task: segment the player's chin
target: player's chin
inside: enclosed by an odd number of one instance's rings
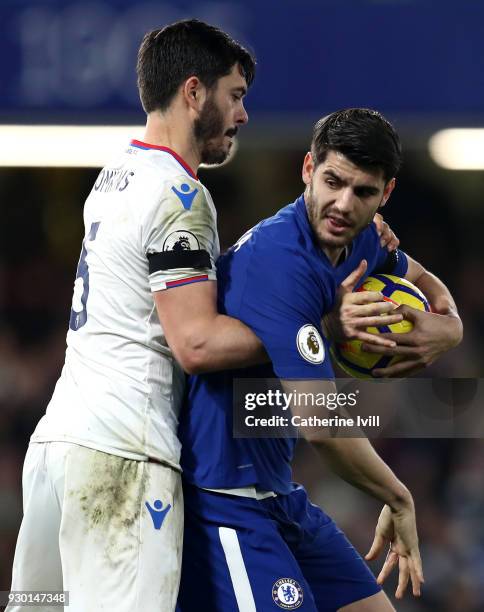
[[[226,146],[221,146],[204,150],[202,155],[201,162],[204,165],[219,165],[225,162],[229,156],[230,148]]]
[[[350,244],[353,238],[353,232],[349,231],[336,235],[332,233],[323,230],[318,233],[321,243],[334,248],[342,248]]]
[[[224,143],[216,147],[214,146],[206,149],[202,154],[201,164],[205,167],[218,166],[228,163],[234,158],[237,150],[236,142],[231,140],[225,139]]]

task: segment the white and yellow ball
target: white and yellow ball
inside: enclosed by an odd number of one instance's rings
[[[360,378],[372,378],[372,369],[388,367],[401,360],[402,356],[390,356],[362,351],[361,347],[363,343],[361,340],[352,340],[344,343],[334,345],[331,352],[335,361],[344,372],[353,377]],[[396,308],[400,305],[404,304],[421,311],[430,311],[429,303],[421,291],[414,285],[405,279],[386,274],[378,274],[368,277],[356,291],[378,291],[382,293],[384,300],[394,303]],[[391,332],[396,333],[407,333],[414,327],[410,321],[404,320],[398,323],[387,326],[373,327],[368,327],[367,332],[375,334]]]

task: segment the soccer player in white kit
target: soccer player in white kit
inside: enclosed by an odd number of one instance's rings
[[[242,100],[254,76],[255,62],[251,55],[222,31],[193,19],[146,34],[138,55],[138,87],[148,119],[143,143],[135,140],[99,174],[84,207],[85,234],[74,289],[65,363],[50,402],[31,439],[23,471],[24,516],[18,538],[13,569],[12,591],[69,591],[69,609],[73,612],[119,611],[170,612],[175,608],[181,564],[183,509],[179,463],[180,447],[176,433],[184,385],[184,369],[190,373],[241,367],[264,359],[263,349],[254,334],[237,320],[216,313],[216,283],[215,262],[219,253],[215,208],[209,193],[195,175],[200,162],[220,164],[227,156],[238,127],[248,122]],[[11,604],[9,612],[28,608]],[[60,610],[43,604],[41,610]]]

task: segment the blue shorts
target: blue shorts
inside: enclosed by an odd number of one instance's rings
[[[290,494],[258,500],[212,492],[197,488],[184,482],[185,508],[185,528],[181,583],[177,611],[184,612],[207,610],[214,612],[273,612],[298,609],[302,612],[336,612],[340,607],[375,594],[381,590],[364,561],[332,519],[316,506],[310,503],[303,487],[298,486]]]

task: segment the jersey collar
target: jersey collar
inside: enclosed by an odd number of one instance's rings
[[[190,176],[197,180],[199,180],[197,176],[190,166],[174,151],[168,147],[149,144],[138,140],[132,139],[130,145],[137,148],[145,150],[153,149],[165,152],[171,155],[183,168]]]

